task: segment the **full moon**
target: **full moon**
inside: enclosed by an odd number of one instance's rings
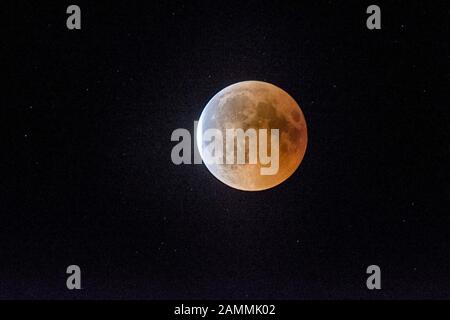
[[[220,181],[233,188],[246,191],[258,191],[268,189],[279,185],[291,176],[298,168],[305,154],[307,143],[307,127],[303,113],[296,101],[285,91],[274,85],[259,81],[244,81],[228,86],[216,94],[207,104],[202,113],[198,123],[196,139],[200,154],[210,172]],[[211,141],[205,140],[204,135],[208,129],[217,129],[224,133],[224,140],[226,129],[240,129],[244,130],[253,129],[257,132],[266,128],[268,140],[268,155],[273,154],[274,149],[270,144],[271,130],[278,129],[279,163],[276,173],[268,175],[261,174],[261,168],[268,167],[267,162],[261,163],[259,156],[256,163],[209,163],[205,161],[207,149]],[[262,147],[259,135],[257,142],[258,149]],[[249,150],[245,149],[246,160],[249,156]],[[225,157],[227,151],[223,151]]]

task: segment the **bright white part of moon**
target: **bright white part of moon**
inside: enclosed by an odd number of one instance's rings
[[[251,191],[257,191],[271,188],[283,182],[296,171],[304,156],[307,143],[307,129],[304,116],[297,102],[285,91],[269,83],[257,81],[245,81],[228,86],[216,94],[208,103],[204,109],[199,120],[196,138],[200,153],[209,171],[219,180],[229,186],[240,190]],[[253,129],[257,132],[261,129],[266,129],[268,133],[268,148],[270,152],[270,129],[279,129],[279,167],[277,173],[272,175],[262,175],[260,169],[268,165],[261,163],[259,157],[257,163],[231,164],[208,163],[206,151],[208,146],[211,142],[204,139],[204,133],[209,129],[219,129],[225,135],[226,129]],[[248,148],[245,152],[248,159]],[[226,150],[224,137],[224,150]]]

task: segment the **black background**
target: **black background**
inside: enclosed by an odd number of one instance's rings
[[[182,3],[166,1],[77,2],[82,11],[82,31],[68,31],[66,24],[68,2],[1,2],[1,73],[4,81],[1,94],[0,259],[0,298],[44,299],[48,298],[207,299],[449,298],[450,258],[448,240],[450,221],[448,214],[449,8],[445,1],[377,1],[382,10],[382,31],[366,29],[366,9],[372,2],[325,1],[281,3],[277,1],[207,2]],[[268,191],[251,193],[234,190],[218,182],[203,165],[174,166],[171,161],[171,132],[177,128],[191,129],[209,99],[223,87],[242,80],[261,80],[276,84],[291,94],[300,103],[308,124],[308,149],[299,170],[283,184]],[[81,266],[83,291],[66,290],[66,267],[72,263]],[[366,290],[366,268],[375,263],[382,269],[382,291]]]

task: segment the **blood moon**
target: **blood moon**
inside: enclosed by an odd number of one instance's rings
[[[229,86],[220,91],[208,102],[199,119],[196,139],[200,154],[208,169],[217,179],[229,186],[243,191],[256,191],[268,189],[277,186],[293,174],[299,166],[305,154],[307,143],[307,127],[303,113],[296,101],[287,92],[276,86],[262,81],[243,81]],[[217,137],[213,139],[205,139],[205,134],[211,129],[221,131],[224,137],[227,130],[242,130],[267,131],[269,137],[271,131],[278,131],[279,145],[279,167],[275,174],[261,174],[261,168],[267,167],[267,163],[261,162],[259,158],[256,163],[235,163],[229,164],[225,160],[220,163],[210,161],[212,152],[210,146]],[[223,150],[229,150],[225,145],[227,139],[223,139]],[[257,139],[258,149],[261,150],[261,141]],[[247,148],[244,152],[248,155],[249,151]],[[248,148],[250,142],[244,147]],[[226,157],[225,151],[223,156]]]

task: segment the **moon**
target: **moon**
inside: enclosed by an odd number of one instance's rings
[[[220,181],[233,188],[246,191],[258,191],[272,188],[280,184],[290,177],[298,168],[305,154],[307,143],[307,127],[303,113],[297,102],[286,92],[280,88],[270,83],[258,81],[244,81],[230,85],[219,92],[208,102],[203,111],[198,122],[196,139],[200,154],[208,170]],[[218,129],[223,132],[227,129],[241,129],[246,130],[251,128],[256,130],[267,129],[268,142],[270,140],[270,129],[278,129],[279,135],[279,166],[276,174],[266,175],[261,174],[261,168],[268,167],[267,163],[261,163],[259,156],[256,163],[227,164],[224,160],[224,163],[208,163],[205,159],[209,156],[206,152],[208,145],[212,141],[205,141],[204,134],[209,129]],[[258,137],[258,151],[261,146]],[[245,150],[247,157],[249,150]]]

